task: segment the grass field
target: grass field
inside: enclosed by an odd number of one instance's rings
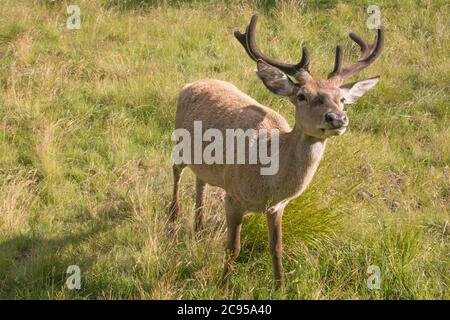
[[[0,5],[0,299],[179,299],[220,298],[255,299],[449,299],[450,119],[449,87],[450,83],[449,32],[450,10],[447,1],[362,1],[358,6],[352,1],[168,1],[108,0],[30,1],[3,0]],[[346,62],[357,57],[346,34],[352,30],[372,39],[375,31],[366,29],[367,5],[379,5],[386,30],[386,46],[380,60],[358,77],[382,75],[380,84],[349,110],[350,128],[344,136],[329,140],[322,164],[308,190],[288,207],[284,217],[286,287],[281,292],[273,292],[271,261],[267,247],[265,215],[252,215],[244,220],[242,249],[228,294],[217,288],[223,265],[225,226],[221,189],[208,188],[205,230],[199,240],[193,236],[194,177],[191,172],[183,176],[181,232],[177,242],[165,235],[167,205],[171,197],[171,137],[178,90],[186,83],[206,77],[226,80],[293,121],[293,109],[289,102],[270,94],[254,75],[255,67],[233,36],[234,29],[243,30],[254,12],[260,12],[259,43],[271,56],[296,61],[303,40],[311,49],[313,74],[324,77],[332,68],[336,43],[345,44]],[[81,30],[66,29],[67,5],[76,3],[81,9]],[[82,277],[81,290],[68,290],[66,269],[71,265],[79,265]],[[367,268],[372,265],[380,267],[381,289],[369,290]]]

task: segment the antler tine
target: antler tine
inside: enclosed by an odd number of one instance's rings
[[[354,34],[353,32],[349,34],[349,37],[360,46],[361,51],[359,60],[362,60],[366,58],[370,53],[371,52],[369,44],[361,37],[355,33]]]
[[[347,67],[342,68],[342,48],[339,46],[337,47],[336,52],[335,65],[333,71],[329,74],[328,79],[335,77],[339,77],[343,80],[353,75],[358,72],[367,67],[375,61],[381,53],[383,49],[384,43],[384,29],[382,26],[378,29],[376,41],[369,45],[363,38],[354,33],[350,33],[349,37],[359,45],[361,49],[360,57],[358,62]]]
[[[235,32],[234,35],[244,48],[251,59],[255,61],[262,60],[271,65],[278,68],[283,71],[292,76],[297,75],[301,69],[308,71],[309,61],[309,53],[306,47],[302,47],[302,57],[298,64],[290,64],[278,61],[264,55],[258,47],[256,43],[255,32],[258,15],[254,14],[252,17],[250,23],[247,28],[244,34],[238,31]]]
[[[343,51],[341,46],[339,44],[336,48],[335,61],[334,68],[332,72],[328,75],[328,79],[338,75],[341,71],[342,67],[343,55]]]
[[[248,28],[247,26],[246,31],[243,35],[240,31],[235,31],[234,34],[236,38],[241,44],[243,46],[245,50],[252,60],[257,61],[257,57],[256,59],[249,50],[247,44],[247,36]]]

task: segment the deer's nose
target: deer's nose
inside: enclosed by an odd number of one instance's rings
[[[347,125],[348,124],[348,120],[346,115],[343,113],[339,114],[331,112],[329,112],[325,114],[325,122],[326,122],[334,127],[332,128],[339,128]]]

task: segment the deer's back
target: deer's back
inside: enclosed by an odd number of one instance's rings
[[[190,131],[193,130],[193,121],[202,121],[203,130],[213,128],[221,130],[226,129],[258,129],[265,128],[269,130],[275,128],[282,132],[290,131],[290,127],[283,117],[276,112],[260,104],[255,100],[242,92],[230,83],[220,80],[209,79],[198,81],[187,85],[181,90],[178,103],[175,125],[176,128],[184,128]]]
[[[260,104],[255,100],[242,92],[233,85],[224,81],[207,79],[195,82],[187,85],[181,90],[178,102],[175,125],[176,129],[183,128],[190,132],[193,140],[194,134],[194,121],[202,121],[202,132],[208,129],[219,129],[225,139],[225,129],[266,129],[269,133],[271,129],[276,129],[280,132],[287,132],[291,130],[285,119],[278,113]],[[210,165],[202,164],[188,164],[199,178],[212,185],[221,187],[228,191],[235,188],[230,184],[237,182],[235,175],[239,174],[241,167],[247,165],[217,164]],[[260,177],[259,167],[253,166],[254,168],[245,170],[247,180],[253,180],[257,181]],[[224,150],[224,156],[228,150]]]

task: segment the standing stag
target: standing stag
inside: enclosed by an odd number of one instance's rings
[[[298,64],[290,64],[278,61],[264,55],[257,46],[255,38],[255,29],[258,17],[254,14],[245,33],[235,32],[235,36],[250,57],[257,65],[257,75],[268,89],[276,95],[287,97],[295,107],[295,124],[293,130],[281,115],[269,108],[262,105],[229,83],[213,79],[201,80],[187,85],[180,91],[174,128],[188,130],[193,136],[194,128],[194,121],[202,121],[203,129],[214,128],[225,134],[226,129],[279,130],[279,171],[273,175],[260,175],[261,164],[199,164],[185,163],[173,165],[174,186],[172,202],[170,206],[170,220],[174,221],[179,211],[179,184],[182,171],[187,165],[196,174],[195,231],[200,230],[202,222],[203,198],[206,184],[221,187],[226,191],[225,204],[227,229],[226,258],[224,280],[226,284],[232,269],[233,261],[238,255],[240,250],[240,232],[244,214],[251,212],[266,212],[269,234],[269,241],[276,287],[283,285],[282,258],[282,231],[281,222],[284,209],[289,202],[300,195],[306,188],[314,175],[323,155],[327,138],[343,134],[349,123],[343,104],[351,104],[376,85],[379,77],[341,85],[344,80],[372,64],[379,56],[383,49],[384,37],[383,27],[378,29],[376,41],[370,44],[354,33],[349,34],[350,38],[358,44],[361,49],[360,59],[355,63],[346,67],[342,66],[342,48],[337,45],[334,69],[328,76],[327,80],[313,79],[308,69],[309,63],[309,54],[306,47],[302,47],[302,58]]]

